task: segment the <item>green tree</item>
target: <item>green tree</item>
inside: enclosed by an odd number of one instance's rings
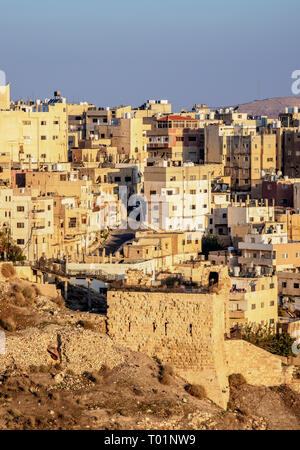
[[[6,259],[13,262],[19,261],[23,261],[27,258],[23,255],[21,248],[17,245],[16,245],[7,232],[3,230],[4,231],[0,231],[0,255],[2,260]]]
[[[282,356],[286,357],[293,356],[292,350],[292,346],[296,338],[292,338],[288,333],[284,332],[279,333],[275,330],[274,326],[268,325],[247,324],[241,329],[243,339],[271,353]]]
[[[209,235],[204,235],[202,238],[202,252],[207,258],[209,253],[209,252],[213,251],[224,250],[225,247],[222,245],[218,238],[218,236],[211,234],[207,234]]]

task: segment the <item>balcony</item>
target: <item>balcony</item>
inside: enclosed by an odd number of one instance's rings
[[[45,214],[45,209],[35,209],[33,210],[32,211],[32,215],[33,219],[38,219],[43,218],[44,212]]]
[[[234,311],[229,311],[229,318],[232,319],[245,319],[245,311],[236,310]]]
[[[235,291],[237,292],[230,292],[229,297],[230,295],[230,301],[245,301],[245,294],[246,296],[247,292],[239,292]]]
[[[249,264],[253,263],[253,265],[268,266],[268,267],[276,265],[276,259],[272,258],[262,258],[244,257],[242,256],[238,258],[238,263],[241,264]]]

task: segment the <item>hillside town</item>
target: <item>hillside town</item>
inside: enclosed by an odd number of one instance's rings
[[[208,399],[221,410],[228,410],[232,397],[231,382],[233,375],[258,389],[283,386],[295,392],[299,403],[300,383],[299,337],[300,333],[300,108],[287,105],[277,118],[240,112],[238,106],[213,109],[202,103],[176,112],[168,100],[149,99],[139,106],[99,106],[87,102],[71,103],[57,90],[48,99],[12,100],[9,83],[0,88],[0,281],[3,299],[8,309],[0,306],[0,325],[6,336],[6,354],[0,356],[0,370],[10,370],[12,362],[24,371],[33,366],[46,366],[55,359],[63,371],[52,374],[54,382],[63,379],[101,368],[104,363],[112,369],[127,359],[134,360],[109,342],[140,354],[139,358],[155,358],[162,367],[173,367],[169,377],[178,377],[193,386],[202,386]],[[34,296],[44,298],[39,328],[41,334],[26,334],[38,312],[21,315],[26,288],[36,289]],[[219,417],[213,426],[213,410],[206,412],[206,429],[226,428]],[[246,423],[246,429],[268,429],[268,423],[257,419]],[[111,419],[98,417],[94,427],[112,427]],[[58,300],[63,309],[48,305],[49,298]],[[24,422],[11,419],[10,427],[24,427]],[[102,362],[98,359],[105,340],[107,349]],[[83,324],[88,321],[94,324],[83,334]],[[76,428],[75,420],[61,427]],[[235,418],[228,427],[239,429]],[[284,341],[288,344],[283,348],[273,342]],[[298,418],[293,427],[300,427],[300,412]],[[95,334],[92,345],[89,340],[89,334]],[[179,422],[175,427],[191,425]],[[53,423],[41,427],[57,426]]]

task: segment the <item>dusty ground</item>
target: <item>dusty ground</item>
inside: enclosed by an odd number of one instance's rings
[[[12,317],[11,329],[6,331],[8,346],[8,354],[0,358],[0,429],[150,429],[172,430],[177,429],[300,429],[300,396],[287,387],[271,388],[247,386],[232,387],[228,411],[223,411],[206,398],[200,399],[188,394],[184,380],[173,375],[170,367],[168,377],[161,378],[162,368],[159,361],[117,346],[105,333],[105,319],[99,315],[68,310],[60,300],[42,297],[37,294],[25,301],[20,297],[12,295],[13,281],[0,284],[0,318]],[[47,347],[59,333],[62,339],[61,359],[53,360],[47,352]]]
[[[159,382],[159,364],[143,354],[132,353],[125,363],[110,370],[106,368],[76,376],[71,373],[54,368],[32,367],[30,371],[22,373],[17,370],[8,371],[1,376],[0,393],[0,429],[104,429],[108,430],[121,429],[162,429],[166,430],[181,429],[231,429],[235,430],[300,429],[300,401],[298,396],[286,387],[276,388],[261,388],[245,385],[231,390],[230,410],[224,412],[207,399],[201,400],[191,396],[184,389],[185,383],[182,379],[172,376],[167,386]]]

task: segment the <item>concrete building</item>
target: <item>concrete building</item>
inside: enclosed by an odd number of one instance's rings
[[[238,247],[241,252],[241,256],[237,259],[244,272],[251,272],[255,271],[268,274],[290,268],[300,267],[300,242],[290,242],[284,224],[268,223],[258,225],[253,225],[250,230],[245,236],[244,242],[239,242]]]
[[[235,276],[231,277],[232,287],[229,296],[229,310],[230,326],[233,327],[237,325],[240,326],[255,324],[253,325],[270,325],[275,327],[278,320],[278,304],[277,281],[277,276],[260,276],[249,278],[250,277]]]
[[[211,181],[222,176],[222,166],[218,165],[195,165],[192,163],[184,165],[181,167],[167,167],[167,161],[165,165],[156,165],[145,168],[144,177],[144,188],[145,198],[147,202],[147,223],[158,229],[167,231],[174,230],[191,230],[205,232],[207,228],[207,216],[210,212],[211,208]]]
[[[181,166],[186,161],[191,161],[195,163],[204,162],[204,130],[202,122],[198,119],[186,116],[176,115],[169,115],[164,117],[158,118],[154,128],[147,132],[148,140],[147,148],[148,152],[148,156],[147,165],[152,165],[158,161],[167,160],[172,161],[173,165]]]
[[[13,104],[9,110],[0,110],[0,143],[1,153],[9,155],[12,163],[21,168],[37,168],[43,163],[55,163],[68,161],[67,140],[67,116],[65,99],[57,95],[54,98],[43,103],[39,101],[35,103],[26,104],[20,103]]]
[[[205,162],[210,163],[214,163],[218,162],[224,164],[224,176],[231,176],[231,186],[234,191],[251,191],[251,195],[257,198],[261,198],[261,194],[262,176],[266,173],[272,173],[276,170],[277,164],[277,135],[269,131],[257,133],[256,126],[252,125],[237,124],[232,125],[213,124],[205,127]]]

